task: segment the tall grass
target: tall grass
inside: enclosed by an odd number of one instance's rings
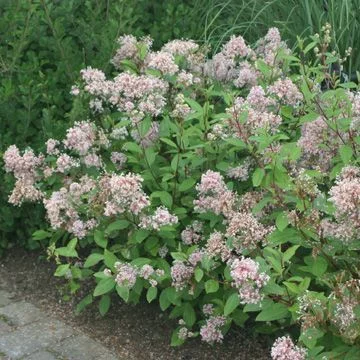
[[[284,39],[292,46],[295,42],[297,35],[303,36],[318,33],[323,25],[327,22],[332,25],[333,48],[343,53],[349,47],[353,47],[353,53],[348,63],[345,65],[349,73],[360,69],[360,0],[231,0],[204,0],[202,6],[198,0],[196,6],[202,8],[203,12],[198,20],[203,28],[200,39],[206,43],[210,43],[215,51],[232,34],[236,33],[244,35],[249,42],[254,41],[264,34],[269,27],[275,26],[279,28]]]

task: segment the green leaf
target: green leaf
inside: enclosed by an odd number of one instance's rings
[[[190,98],[185,98],[186,103],[194,110],[198,113],[201,114],[203,113],[203,108],[199,103],[194,100]]]
[[[131,265],[135,266],[136,267],[142,267],[147,264],[151,264],[151,259],[147,258],[140,257],[138,258],[137,258],[131,261]]]
[[[85,308],[86,306],[90,305],[93,301],[93,296],[90,294],[89,294],[83,298],[76,306],[75,312],[76,314],[80,314]]]
[[[107,238],[106,240],[104,232],[100,230],[96,230],[94,234],[94,238],[95,242],[98,246],[102,248],[106,248],[107,246]]]
[[[283,259],[286,263],[287,262],[295,255],[296,251],[300,246],[301,245],[295,245],[291,247],[286,250],[283,255]]]
[[[214,293],[219,290],[219,285],[218,281],[210,279],[205,282],[205,289],[206,293]]]
[[[353,151],[350,145],[342,145],[339,150],[340,156],[342,160],[345,165],[349,163],[353,155]]]
[[[93,253],[92,255],[91,253],[85,262],[84,267],[87,268],[88,268],[95,265],[100,262],[100,261],[104,259],[104,255],[102,254],[97,253]]]
[[[289,312],[287,307],[283,304],[279,303],[275,303],[265,309],[262,310],[258,315],[255,320],[258,321],[270,321],[279,320],[284,318],[288,316]]]
[[[95,288],[94,291],[93,295],[95,296],[99,296],[109,292],[114,288],[115,284],[114,278],[110,277],[105,279],[100,280],[100,281]]]
[[[37,241],[42,240],[48,238],[52,236],[52,233],[42,230],[36,230],[32,235],[32,239]]]
[[[150,232],[144,229],[141,229],[136,232],[135,237],[137,243],[141,243],[149,236]]]
[[[119,296],[126,302],[128,302],[130,293],[129,288],[125,286],[122,286],[116,285],[116,290]]]
[[[173,331],[171,338],[171,346],[173,346],[173,347],[182,345],[184,342],[184,340],[179,338],[178,333],[178,329],[177,329]]]
[[[148,302],[149,303],[150,303],[157,297],[158,289],[155,287],[149,287],[147,291],[146,298]]]
[[[156,158],[156,154],[152,148],[146,148],[145,150],[145,154],[147,161],[148,165],[150,166],[154,163]]]
[[[128,142],[123,145],[123,149],[127,151],[135,152],[141,154],[142,152],[142,150],[140,146],[134,142]]]
[[[69,257],[78,257],[77,251],[73,249],[69,249],[68,247],[60,247],[55,250],[55,253],[60,256]]]
[[[164,206],[165,205],[167,208],[171,208],[172,206],[173,201],[172,196],[171,194],[165,191],[157,191],[153,193],[152,193],[151,197],[154,198],[160,198],[160,200]]]
[[[71,249],[75,249],[78,242],[78,239],[76,238],[74,238],[70,240],[67,246],[67,248]]]
[[[236,138],[227,138],[229,139],[225,139],[225,142],[237,147],[238,148],[246,148],[246,144],[241,140]]]
[[[287,227],[289,228],[286,228],[281,232],[277,229],[272,232],[269,236],[269,243],[272,245],[276,245],[283,244],[289,242],[294,243],[292,244],[297,244],[301,243],[302,239],[300,232],[296,229],[290,227],[291,228]]]
[[[103,316],[108,312],[108,311],[110,307],[111,301],[111,299],[109,295],[103,295],[99,303],[99,311],[102,317]]]
[[[160,138],[161,141],[169,145],[170,146],[175,147],[173,148],[178,148],[176,144],[171,140],[167,138]]]
[[[227,316],[231,314],[239,305],[240,303],[239,294],[237,293],[232,293],[234,294],[230,295],[225,304],[224,311],[224,315]]]
[[[164,290],[164,291],[167,297],[171,304],[175,305],[179,305],[181,304],[180,297],[180,293],[173,287],[169,287]]]
[[[360,305],[356,305],[353,310],[358,320],[359,318],[360,320]]]
[[[280,232],[281,231],[282,231],[288,226],[289,222],[288,217],[286,212],[281,212],[276,218],[276,226]]]
[[[236,325],[242,327],[246,321],[250,316],[246,313],[244,312],[240,309],[236,309],[232,312],[231,317]]]
[[[181,252],[171,252],[171,255],[174,260],[183,261],[187,261],[187,257],[186,254],[185,254]]]
[[[304,258],[305,263],[309,266],[304,266],[300,267],[301,270],[309,272],[318,277],[322,276],[326,271],[328,266],[328,264],[324,257],[318,256],[314,259],[312,256],[308,256]]]
[[[318,41],[314,41],[310,43],[305,47],[305,49],[303,51],[304,55],[305,54],[307,53],[317,45],[318,45],[319,42]]]
[[[109,234],[114,231],[122,230],[126,228],[130,225],[129,221],[125,220],[118,220],[114,222],[110,224],[109,224],[105,231],[108,235]]]
[[[180,192],[183,192],[188,190],[194,186],[196,182],[193,178],[189,178],[185,180],[180,184],[179,189]]]
[[[196,320],[196,314],[192,305],[188,302],[184,304],[184,307],[183,318],[187,326],[191,327],[195,324]]]
[[[57,255],[67,257],[78,257],[77,251],[75,249],[76,246],[78,241],[77,238],[72,238],[74,239],[71,239],[66,247],[61,247],[56,249],[55,252]]]
[[[68,271],[70,267],[70,264],[61,264],[63,265],[59,265],[56,270],[54,274],[54,276],[59,277],[61,277],[65,275]]]
[[[266,76],[267,75],[271,73],[271,67],[265,63],[265,62],[261,60],[257,60],[255,64],[256,68],[263,74]]]
[[[202,269],[198,268],[196,268],[194,273],[195,277],[195,280],[198,282],[200,282],[202,279],[204,275],[204,273]]]
[[[317,340],[324,336],[324,332],[314,327],[311,327],[302,332],[299,339],[301,341],[310,349],[314,348],[317,342]]]
[[[258,187],[261,183],[265,175],[265,173],[264,169],[260,168],[257,168],[254,172],[252,178],[253,186]]]
[[[171,303],[169,299],[168,298],[166,290],[168,289],[164,289],[161,293],[159,299],[160,307],[162,311],[164,311],[169,307]]]
[[[114,266],[115,262],[119,261],[117,257],[111,252],[105,249],[104,252],[104,261],[105,265],[111,269],[114,269]]]

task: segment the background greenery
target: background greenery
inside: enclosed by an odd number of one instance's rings
[[[71,107],[70,87],[77,79],[80,68],[88,65],[112,71],[108,61],[116,46],[115,40],[121,34],[127,33],[139,36],[149,34],[156,40],[155,47],[173,38],[192,38],[200,42],[210,44],[215,52],[231,34],[243,34],[251,42],[263,35],[270,26],[278,26],[291,47],[297,36],[316,33],[325,22],[330,22],[333,28],[334,46],[342,52],[350,46],[354,49],[346,71],[352,75],[360,66],[359,52],[356,45],[360,43],[360,0],[227,0],[169,0],[165,1],[145,0],[0,0],[0,154],[11,144],[15,143],[21,148],[31,145],[35,150],[40,150],[45,139],[49,137],[59,138],[72,120],[68,113]],[[7,199],[12,180],[4,176],[3,165],[0,161],[0,249],[17,242],[34,248],[35,242],[29,241],[30,235],[39,225],[42,214],[40,209],[31,205],[18,209],[7,205]]]

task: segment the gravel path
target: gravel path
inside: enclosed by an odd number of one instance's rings
[[[92,283],[84,287],[75,297],[68,300],[68,290],[65,280],[52,276],[56,268],[43,257],[44,252],[27,252],[22,249],[11,249],[0,261],[0,275],[7,292],[15,294],[10,302],[24,302],[36,307],[41,314],[47,314],[45,318],[57,325],[60,321],[62,326],[66,326],[67,331],[59,331],[58,335],[67,347],[80,346],[85,343],[82,336],[75,341],[75,336],[68,336],[73,332],[80,331],[87,337],[97,342],[100,352],[110,351],[120,359],[133,360],[260,360],[269,359],[269,347],[272,341],[265,336],[256,336],[246,329],[236,328],[227,334],[222,345],[211,346],[202,342],[196,338],[177,348],[170,347],[170,341],[172,330],[176,325],[176,321],[170,320],[166,314],[160,311],[158,304],[154,303],[150,304],[144,302],[135,306],[124,304],[118,296],[113,296],[111,307],[107,315],[103,317],[99,315],[97,302],[88,307],[82,314],[75,316],[74,311],[75,305],[94,288]],[[32,322],[25,326],[29,326],[40,331],[41,322]],[[0,345],[3,338],[2,327],[9,330],[3,320],[0,324]],[[33,360],[54,359],[39,356],[46,356],[41,354]],[[68,359],[80,360],[84,359],[76,352],[74,356],[78,357]],[[52,347],[56,354],[62,354],[57,351],[60,347]],[[0,346],[0,360],[2,351],[7,354]],[[106,360],[114,359],[107,356]],[[103,360],[98,355],[96,359]],[[34,359],[31,357],[23,359]]]
[[[91,339],[80,331],[76,330],[62,322],[30,303],[19,299],[15,296],[5,290],[6,285],[3,281],[0,285],[0,359],[13,360],[19,359],[24,360],[115,360],[119,359],[103,346]]]

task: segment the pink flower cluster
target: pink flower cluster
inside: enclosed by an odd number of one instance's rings
[[[120,152],[112,152],[111,155],[111,160],[115,166],[117,170],[121,170],[124,166],[127,161],[127,158],[125,154]]]
[[[163,75],[173,75],[179,71],[179,67],[178,66],[175,62],[173,55],[171,53],[163,51],[158,51],[160,52],[153,52],[149,54],[147,60],[146,64],[148,68],[153,69],[159,70]]]
[[[152,43],[152,39],[149,37],[145,37],[139,40],[138,40],[132,35],[122,35],[117,41],[120,46],[116,52],[115,56],[112,58],[111,62],[116,68],[120,68],[122,60],[132,60],[136,62],[140,62],[140,48],[143,47],[148,51],[150,50]]]
[[[353,167],[347,167],[342,170],[339,178],[336,182],[336,185],[331,188],[329,192],[331,196],[329,200],[333,202],[336,208],[336,217],[340,220],[344,218],[351,220],[356,227],[360,227],[360,169]]]
[[[123,213],[128,211],[138,216],[143,209],[150,205],[149,199],[142,189],[141,184],[143,180],[139,175],[129,173],[125,175],[119,175],[113,174],[110,176],[106,176],[99,182],[101,190],[106,197],[104,213],[105,216],[110,216]]]
[[[209,303],[203,306],[202,311],[204,315],[208,315],[211,316],[214,312],[214,305]]]
[[[336,238],[345,242],[349,242],[358,238],[360,234],[360,168],[349,166],[343,169],[334,186],[330,189],[329,193],[331,196],[329,200],[335,205],[335,216],[336,222],[334,223],[324,219],[321,224],[324,232],[324,235]]]
[[[137,123],[147,114],[154,116],[159,115],[165,105],[165,100],[164,95],[168,89],[168,84],[159,78],[148,75],[137,75],[123,72],[118,75],[112,80],[106,80],[105,76],[100,70],[88,68],[81,71],[82,77],[85,83],[84,90],[94,96],[95,98],[93,103],[97,109],[102,111],[104,103],[108,104],[115,107],[120,111],[128,113],[131,119]],[[101,99],[101,105],[99,102]]]
[[[106,81],[106,77],[103,71],[96,69],[92,68],[90,66],[85,69],[81,69],[80,73],[85,83],[85,91],[86,91],[92,95],[100,96],[107,92],[107,94],[110,90],[107,82]]]
[[[67,134],[65,139],[63,142],[66,148],[75,151],[80,155],[86,155],[92,146],[93,146],[96,139],[96,129],[95,125],[91,123],[86,121],[85,121],[75,123],[75,126],[67,130]]]
[[[248,180],[250,175],[249,173],[250,169],[252,166],[252,162],[248,157],[243,163],[242,165],[235,167],[229,168],[227,171],[226,175],[230,178],[235,179],[239,181],[246,181]]]
[[[306,356],[306,349],[295,345],[289,336],[285,336],[283,337],[277,338],[273,345],[271,350],[271,354],[272,360],[305,360]]]
[[[232,106],[226,109],[226,111],[229,116],[226,122],[227,128],[228,126],[230,136],[239,138],[248,143],[250,137],[255,134],[260,129],[264,129],[274,134],[282,121],[281,117],[272,111],[271,108],[274,107],[274,101],[265,95],[265,91],[261,87],[255,86],[251,90],[247,98],[245,99],[241,97],[236,98]]]
[[[288,105],[294,106],[300,101],[304,98],[296,86],[291,80],[287,78],[288,79],[278,79],[273,85],[269,87],[269,93],[276,95],[278,99],[279,99]]]
[[[263,225],[249,212],[237,212],[229,219],[227,228],[226,229],[226,236],[232,240],[232,244],[239,253],[246,249],[254,249],[260,243],[264,241],[267,235],[271,233],[275,229],[272,227],[267,227]]]
[[[121,262],[116,262],[114,265],[116,271],[116,275],[115,279],[116,283],[120,286],[126,287],[130,289],[134,287],[138,277],[142,278],[148,281],[151,286],[153,287],[157,286],[160,277],[164,276],[164,271],[160,269],[155,270],[150,264],[145,264],[140,268],[129,263]],[[111,272],[109,269],[105,269],[110,276]]]
[[[64,228],[69,232],[80,238],[85,237],[90,230],[97,226],[97,221],[93,218],[86,220],[82,220],[77,209],[84,205],[82,198],[83,195],[87,195],[89,203],[93,199],[88,195],[96,186],[96,182],[84,175],[78,182],[72,182],[69,186],[69,188],[63,187],[58,191],[54,191],[51,195],[49,199],[44,199],[43,201],[51,227],[55,229]]]
[[[183,289],[189,284],[192,277],[194,273],[194,269],[193,266],[186,265],[184,262],[176,260],[171,268],[171,270],[172,286],[178,291]]]
[[[226,261],[231,257],[231,252],[226,245],[226,243],[223,234],[219,232],[215,231],[210,235],[209,239],[208,239],[205,247],[206,253],[210,258],[221,258],[221,260],[225,262]]]
[[[194,336],[195,334],[187,329],[187,328],[183,326],[179,329],[178,334],[179,339],[185,340]],[[180,325],[184,325],[186,323],[181,319],[179,322]]]
[[[35,178],[37,169],[42,166],[44,159],[43,155],[36,157],[32,149],[25,150],[23,155],[21,155],[19,150],[15,145],[11,145],[5,152],[3,157],[5,165],[5,172],[12,172],[16,178]]]
[[[193,40],[180,40],[176,39],[178,40],[173,40],[167,43],[162,47],[162,51],[167,52],[174,55],[188,56],[188,55],[197,51],[199,47]]]
[[[264,38],[260,39],[257,44],[255,51],[257,55],[263,59],[265,63],[271,66],[276,66],[278,62],[277,56],[281,48],[288,54],[289,50],[285,43],[281,41],[280,31],[274,27],[270,28]]]
[[[44,156],[42,155],[36,156],[31,149],[26,150],[22,156],[19,150],[15,145],[11,145],[5,152],[3,157],[5,165],[5,171],[13,173],[16,180],[15,186],[9,198],[9,202],[15,205],[21,205],[23,201],[38,201],[43,197],[43,193],[35,187],[38,171],[42,168],[44,161]]]
[[[230,39],[223,47],[221,52],[225,57],[233,60],[239,57],[246,57],[251,53],[251,49],[247,46],[243,37],[241,36],[237,36],[233,35]]]
[[[339,130],[340,138],[332,129],[336,127],[336,123],[328,123],[328,120],[323,117],[316,118],[316,120],[303,124],[301,130],[301,137],[297,142],[303,153],[303,161],[305,166],[309,167],[315,164],[323,171],[327,171],[334,156],[336,156],[339,148],[342,142],[340,136],[343,140],[347,140],[347,135]]]
[[[260,72],[253,67],[249,62],[245,61],[239,65],[239,70],[237,74],[237,76],[233,82],[236,87],[241,88],[245,86],[247,86],[251,87],[256,85],[259,77],[260,77]]]
[[[195,267],[196,265],[202,261],[205,255],[205,253],[202,248],[199,250],[197,249],[190,254],[188,258],[188,262],[193,266]]]
[[[195,200],[194,199],[195,211],[202,212],[211,211],[218,215],[221,214],[227,215],[233,211],[233,207],[236,199],[235,194],[229,190],[227,188],[222,176],[219,173],[209,170],[201,176],[201,181],[196,187],[197,192],[198,190],[199,198]]]
[[[224,316],[211,316],[206,320],[206,324],[201,327],[200,330],[201,339],[206,342],[212,344],[216,342],[221,343],[223,340],[223,335],[221,331],[221,328],[225,325],[226,319]]]
[[[185,119],[192,111],[189,105],[185,103],[185,98],[183,94],[178,94],[175,99],[175,106],[171,114],[174,118],[176,118]]]
[[[284,42],[281,41],[280,34],[277,28],[271,28],[264,38],[260,39],[256,44],[254,50],[247,46],[244,40],[241,36],[232,36],[230,40],[225,44],[220,52],[213,56],[213,58],[204,64],[205,74],[221,82],[232,82],[237,87],[241,88],[248,85],[252,88],[262,76],[256,65],[256,60],[264,61],[268,65],[272,67],[273,74],[277,76],[281,75],[280,66],[282,62],[276,58],[281,49],[287,53],[289,50]],[[298,94],[294,92],[291,96],[291,100],[296,99]],[[290,90],[295,90],[292,86]]]
[[[236,258],[229,261],[229,265],[231,270],[230,273],[233,279],[233,284],[239,291],[239,296],[242,304],[256,304],[260,302],[262,298],[260,292],[261,288],[264,287],[269,280],[269,276],[265,273],[259,273],[259,264],[250,258],[246,258],[242,257],[241,259]]]
[[[143,216],[141,219],[140,223],[140,227],[148,229],[159,230],[163,226],[169,226],[174,225],[178,223],[178,218],[175,216],[170,214],[168,210],[164,207],[158,207],[153,215],[147,216]]]
[[[181,236],[181,238],[184,244],[189,245],[197,244],[202,238],[202,223],[198,221],[194,221],[191,225],[186,226],[186,228],[182,231]]]
[[[141,136],[138,129],[134,129],[131,133],[132,138],[144,148],[150,147],[151,146],[158,140],[159,136],[159,123],[157,122],[152,122],[150,127],[146,134],[142,136]]]
[[[47,154],[52,155],[56,155],[60,152],[59,151],[57,148],[58,144],[59,146],[59,142],[60,141],[49,138],[46,142],[47,151],[46,149]]]
[[[227,228],[224,235],[232,240],[232,245],[239,253],[246,249],[252,249],[265,240],[266,236],[273,231],[273,227],[267,227],[261,224],[251,213],[248,208],[241,210],[241,200],[237,198],[236,194],[228,189],[222,177],[219,173],[208,170],[201,178],[201,182],[195,187],[199,194],[199,198],[194,200],[195,210],[199,212],[204,212],[208,211],[213,212],[218,215],[222,214],[226,219]],[[211,247],[215,250],[219,245],[222,249],[221,243],[223,242],[216,235],[211,241]]]
[[[355,306],[356,305],[350,302],[345,302],[343,303],[338,303],[335,308],[333,321],[336,326],[343,332],[346,332],[351,325],[353,325],[356,320],[356,316],[354,310]]]
[[[68,171],[73,168],[78,167],[80,166],[80,162],[76,159],[72,157],[67,154],[60,154],[56,161],[56,171],[62,173],[64,173]]]
[[[359,324],[359,320],[356,314],[356,309],[360,303],[360,279],[350,279],[344,283],[338,284],[337,288],[333,291],[329,297],[333,310],[330,319],[334,325],[338,328],[343,336],[352,342],[355,340],[358,335],[356,330]]]
[[[133,288],[136,282],[138,274],[138,269],[130,264],[126,263],[116,262],[114,266],[117,272],[115,280],[118,285],[121,286],[126,287],[130,289]]]

